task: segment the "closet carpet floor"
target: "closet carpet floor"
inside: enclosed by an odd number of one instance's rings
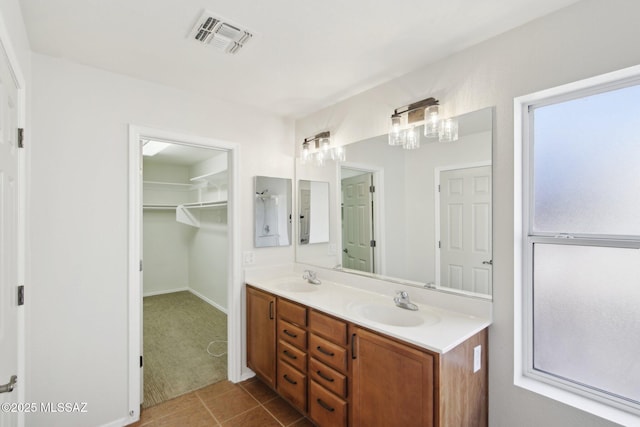
[[[176,397],[226,379],[227,375],[227,315],[188,291],[143,297],[144,384],[144,400],[142,407],[147,408]],[[223,354],[219,357],[214,357],[207,352],[207,347],[212,354]]]

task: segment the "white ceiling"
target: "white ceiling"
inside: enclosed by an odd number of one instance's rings
[[[37,52],[175,87],[289,117],[300,117],[423,66],[429,63],[573,3],[578,0],[312,0],[20,0],[32,49]],[[255,37],[236,55],[223,54],[210,46],[204,47],[186,38],[203,9],[252,31]]]

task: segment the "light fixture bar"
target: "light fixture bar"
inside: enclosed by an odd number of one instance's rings
[[[433,97],[429,97],[420,101],[415,102],[406,106],[401,107],[394,109],[394,116],[399,116],[403,114],[407,114],[407,122],[408,124],[424,120],[424,108],[435,105],[439,105],[439,101]]]
[[[305,138],[303,144],[307,144],[314,141],[314,145],[316,149],[321,147],[320,146],[320,141],[324,139],[329,139],[330,137],[330,131],[326,131],[318,134],[312,137]]]

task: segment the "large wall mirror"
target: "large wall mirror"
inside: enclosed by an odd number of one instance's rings
[[[411,150],[389,145],[387,134],[346,145],[346,163],[327,162],[322,166],[296,163],[296,179],[328,182],[330,218],[328,243],[304,246],[297,240],[296,261],[304,263],[382,278],[392,281],[485,298],[492,298],[492,169],[491,160],[493,108],[486,108],[457,117],[460,137],[454,142],[423,141],[420,148]]]

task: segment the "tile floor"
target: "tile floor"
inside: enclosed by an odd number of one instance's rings
[[[151,427],[203,427],[207,426],[276,427],[290,426],[295,427],[313,427],[312,423],[263,383],[255,377],[246,381],[236,384],[226,381],[217,383],[154,406],[142,410],[140,421],[130,426],[136,427],[140,426]]]

